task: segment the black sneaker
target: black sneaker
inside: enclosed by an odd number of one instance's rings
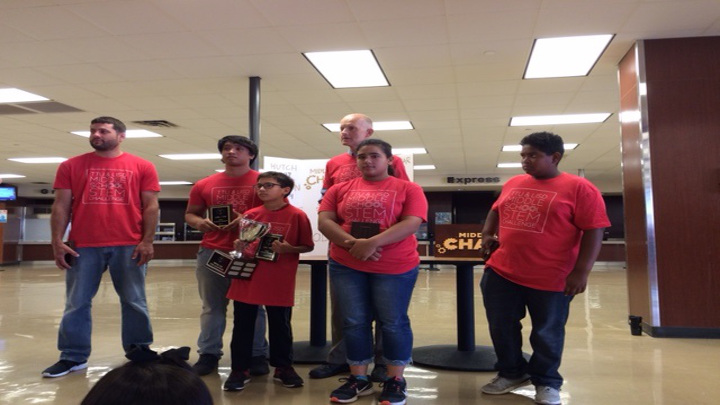
[[[273,379],[276,381],[281,382],[284,387],[293,388],[302,387],[304,383],[303,379],[298,375],[292,366],[288,366],[286,367],[277,367],[275,370]]]
[[[87,361],[83,362],[76,362],[68,360],[61,360],[49,367],[42,372],[43,377],[53,378],[63,376],[71,372],[81,370],[87,368]]]
[[[201,354],[199,359],[192,367],[193,370],[197,375],[202,376],[207,375],[217,370],[218,366],[219,359],[217,356],[209,354]]]
[[[327,363],[316,367],[309,372],[310,378],[317,379],[322,379],[327,378],[343,373],[347,373],[350,371],[348,363],[338,364],[333,364]]]
[[[352,375],[347,378],[340,378],[339,381],[347,381],[341,386],[332,392],[330,398],[330,402],[343,403],[348,403],[356,401],[359,397],[373,394],[373,384],[368,380],[359,379]]]
[[[265,375],[269,374],[270,371],[267,358],[264,356],[255,356],[251,358],[249,372],[251,376],[256,376]]]
[[[387,380],[382,384],[383,388],[382,392],[379,397],[378,402],[379,405],[402,405],[406,403],[407,391],[406,382],[403,378],[395,377]]]
[[[223,385],[223,391],[240,391],[244,389],[246,384],[251,380],[247,371],[242,372],[240,371],[231,371],[230,375]]]
[[[388,379],[387,368],[386,364],[375,364],[375,365],[370,375],[369,379],[374,382],[380,383],[384,382]]]

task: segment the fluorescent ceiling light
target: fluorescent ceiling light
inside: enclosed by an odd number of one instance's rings
[[[410,130],[415,129],[410,121],[382,121],[380,122],[373,122],[373,129],[376,131],[404,130]],[[331,132],[340,132],[340,123],[326,123],[321,125]]]
[[[315,52],[307,52],[303,54],[325,79],[330,83],[333,88],[350,88],[367,87],[390,86],[372,51],[368,50],[355,50],[353,51]]]
[[[50,99],[31,93],[15,88],[4,88],[0,90],[0,103],[16,103],[23,102],[42,101],[46,101]]]
[[[159,184],[162,185],[191,185],[194,184],[188,181],[160,181]]]
[[[419,154],[426,154],[427,152],[425,148],[392,148],[392,153],[396,155],[407,155],[414,154],[412,155]]]
[[[523,164],[519,163],[498,163],[497,166],[499,168],[521,168]]]
[[[14,174],[4,173],[0,173],[0,179],[4,179],[19,178],[24,178],[27,176]]]
[[[125,134],[127,138],[146,138],[159,137],[163,137],[163,135],[150,131],[142,129],[136,129],[132,130],[126,130]],[[88,138],[90,135],[90,131],[73,131],[70,133]]]
[[[9,158],[9,160],[21,163],[35,164],[50,163],[59,163],[63,162],[68,159],[61,157],[39,157],[35,158]]]
[[[505,152],[520,152],[522,149],[522,145],[516,144],[518,145],[505,145],[502,147],[502,151]],[[573,143],[567,143],[563,145],[566,151],[575,149],[578,145],[579,144]]]
[[[167,154],[159,155],[160,157],[172,160],[214,160],[212,159],[218,160],[222,158],[221,154],[217,153],[206,153],[204,154]]]
[[[536,39],[534,43],[530,58],[524,75],[525,79],[560,77],[587,76],[609,43],[613,35],[602,35],[580,36]]]
[[[412,168],[415,170],[435,170],[437,166],[433,165],[416,165]]]
[[[529,126],[571,124],[596,123],[604,122],[612,113],[591,113],[589,114],[575,114],[555,115],[533,116],[525,116],[511,117],[510,126]]]

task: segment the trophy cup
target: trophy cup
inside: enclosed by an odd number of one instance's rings
[[[224,277],[231,278],[246,279],[250,279],[257,264],[254,252],[243,257],[243,251],[247,245],[264,236],[270,229],[270,224],[249,219],[242,218],[239,223],[239,238],[241,242],[241,246],[238,250],[227,253],[215,249],[205,265],[212,271]]]
[[[239,223],[239,238],[242,248],[235,251],[230,252],[230,255],[235,259],[240,259],[243,255],[242,251],[246,245],[262,237],[269,232],[271,225],[268,223],[261,222],[246,218],[242,218]]]

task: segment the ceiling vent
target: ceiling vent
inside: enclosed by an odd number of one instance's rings
[[[166,120],[146,120],[142,121],[133,121],[133,123],[145,126],[153,127],[166,128],[174,128],[178,127],[177,125]]]

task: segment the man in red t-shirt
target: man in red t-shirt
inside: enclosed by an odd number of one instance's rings
[[[333,157],[326,163],[326,167],[322,190],[323,195],[331,186],[361,177],[361,173],[357,167],[356,150],[360,143],[374,134],[372,119],[365,114],[353,113],[342,118],[340,122],[340,142],[348,148],[347,152]],[[326,363],[311,370],[309,374],[311,378],[326,378],[349,371],[349,367],[346,362],[346,352],[342,336],[342,319],[331,285],[331,324],[332,346],[328,354]],[[373,381],[382,382],[386,375],[386,367],[382,358],[382,349],[380,328],[376,328],[375,337],[375,367],[372,373]],[[394,156],[391,164],[395,177],[410,181],[401,158]]]
[[[208,375],[217,369],[219,360],[222,356],[223,338],[226,325],[226,313],[229,300],[226,295],[230,284],[230,279],[220,276],[205,266],[214,249],[229,252],[234,250],[233,242],[238,236],[238,215],[263,203],[256,196],[254,187],[259,173],[249,166],[257,158],[258,148],[251,140],[244,136],[230,135],[218,140],[218,149],[222,156],[222,161],[225,165],[225,171],[211,175],[197,182],[191,189],[185,216],[188,225],[202,232],[203,236],[197,256],[196,276],[198,281],[198,289],[202,301],[201,330],[198,339],[199,360],[192,367],[198,375]],[[264,338],[265,332],[265,310],[259,310],[257,320],[252,373],[257,375],[270,373],[267,363],[267,344]],[[206,214],[208,207],[232,205],[231,219],[228,225],[216,225]]]
[[[158,216],[158,193],[160,189],[157,172],[151,162],[122,151],[120,146],[125,138],[126,126],[114,117],[99,117],[91,120],[89,142],[96,151],[71,158],[59,165],[54,183],[55,195],[51,217],[51,242],[55,264],[65,272],[67,288],[65,310],[59,327],[58,348],[61,352],[59,361],[42,372],[43,377],[59,377],[74,371],[85,369],[91,350],[91,314],[92,300],[98,290],[103,273],[107,268],[120,299],[122,310],[122,344],[126,353],[134,346],[145,348],[153,342],[153,334],[146,302],[145,279],[148,263],[153,257],[153,242]],[[70,222],[69,246],[62,241]]]
[[[505,184],[499,197],[488,214],[482,233],[484,254],[488,258],[481,286],[491,336],[498,359],[496,366],[499,374],[481,389],[485,394],[504,394],[531,382],[536,388],[535,402],[539,404],[556,405],[561,404],[559,392],[563,379],[558,371],[561,361],[570,302],[575,295],[585,291],[589,274],[600,250],[604,228],[610,225],[600,191],[586,179],[559,171],[558,166],[564,152],[563,139],[559,136],[545,131],[528,135],[521,140],[522,168],[528,174],[513,177]],[[529,362],[522,355],[521,319],[525,318],[526,308],[532,320],[531,344],[533,353]]]
[[[330,159],[326,164],[326,169],[323,183],[322,194],[333,185],[347,181],[356,178],[361,177],[361,173],[357,167],[356,149],[360,142],[372,136],[374,132],[372,120],[364,114],[354,113],[343,117],[340,122],[340,140],[342,144],[349,148],[347,152],[336,156]],[[394,177],[410,181],[401,158],[394,155],[392,165],[394,173]]]

